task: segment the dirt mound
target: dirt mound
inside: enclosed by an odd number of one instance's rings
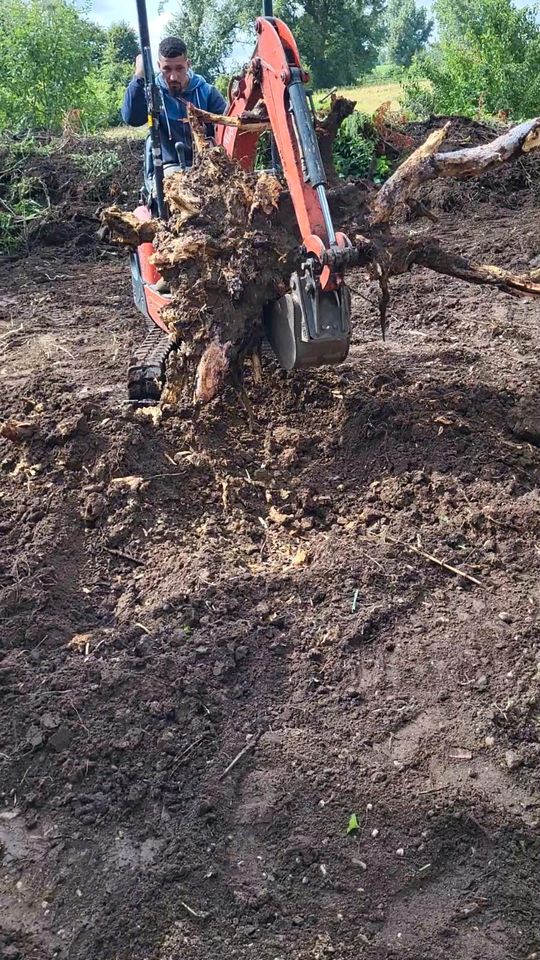
[[[143,145],[140,139],[101,139],[96,137],[32,138],[17,139],[5,134],[0,140],[0,196],[3,212],[1,255],[28,251],[36,244],[59,245],[71,240],[79,250],[93,243],[99,225],[98,210],[110,202],[132,207],[136,202],[141,181]]]
[[[432,132],[439,129],[447,123],[451,122],[451,127],[443,148],[444,149],[452,150],[475,146],[491,141],[503,131],[503,125],[483,122],[457,115],[431,115],[428,119],[407,124],[404,129],[407,135],[412,137],[418,146],[425,141]]]

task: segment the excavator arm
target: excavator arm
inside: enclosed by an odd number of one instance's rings
[[[344,281],[344,270],[352,258],[353,250],[347,236],[334,230],[326,193],[326,178],[305,86],[308,78],[302,68],[295,40],[286,24],[271,15],[271,0],[265,0],[265,15],[256,20],[257,43],[253,56],[231,97],[228,115],[239,117],[252,112],[263,102],[270,125],[274,148],[291,198],[298,226],[300,255],[298,269],[291,277],[290,292],[267,307],[265,320],[269,339],[282,365],[287,369],[341,362],[348,353],[350,337],[350,296]],[[247,170],[254,168],[259,135],[242,128],[220,124],[217,135],[218,143]]]

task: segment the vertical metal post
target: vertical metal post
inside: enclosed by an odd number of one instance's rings
[[[154,187],[158,209],[158,214],[161,219],[166,219],[168,214],[164,198],[164,191],[163,184],[164,178],[162,148],[159,126],[159,119],[161,107],[161,100],[154,74],[150,44],[148,20],[145,0],[137,0],[137,9],[141,52],[143,60],[145,85],[148,108],[150,133],[154,173]]]

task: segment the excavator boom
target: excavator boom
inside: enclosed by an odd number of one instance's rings
[[[295,39],[284,22],[269,14],[256,20],[257,43],[254,53],[231,98],[228,114],[240,118],[264,105],[282,174],[290,194],[298,226],[300,254],[299,268],[292,277],[290,293],[268,307],[266,316],[268,337],[281,363],[286,369],[340,362],[348,354],[350,335],[350,298],[343,279],[345,265],[350,260],[351,244],[345,235],[334,230],[326,193],[326,176],[316,135],[313,114],[305,89],[308,76],[302,68]],[[254,169],[259,135],[250,132],[249,128],[220,125],[217,134],[218,143],[247,170]],[[266,0],[266,12],[271,4]]]

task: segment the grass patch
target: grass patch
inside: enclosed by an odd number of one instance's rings
[[[373,115],[382,103],[390,101],[392,109],[398,110],[403,89],[400,83],[394,82],[381,84],[366,84],[354,87],[338,89],[337,94],[356,101],[358,110],[369,116]],[[325,91],[318,91],[314,97],[316,107],[320,106],[321,98],[325,95]],[[329,100],[324,102],[329,103]]]

